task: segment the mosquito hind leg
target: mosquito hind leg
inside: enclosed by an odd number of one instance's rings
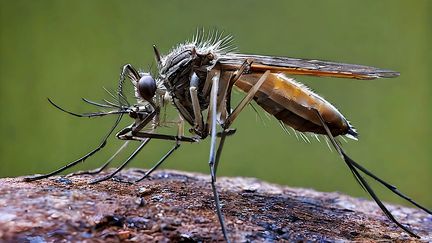
[[[341,157],[345,162],[355,177],[362,187],[366,190],[386,216],[394,223],[412,237],[421,238],[405,226],[396,220],[392,214],[382,202],[378,197],[374,191],[367,182],[357,169],[370,176],[388,188],[393,192],[417,206],[418,204],[414,202],[398,191],[395,187],[390,185],[374,175],[366,169],[362,167],[349,157],[346,154],[338,143],[328,127],[325,122],[325,121],[319,112],[320,111],[314,110],[321,123],[324,128],[331,143]],[[431,212],[430,211],[421,206],[419,207],[429,213]]]
[[[268,71],[266,71],[254,85],[233,111],[228,117],[224,125],[227,127],[229,127],[237,117],[244,108],[246,105],[250,103],[261,86],[267,78],[270,73],[269,69]]]

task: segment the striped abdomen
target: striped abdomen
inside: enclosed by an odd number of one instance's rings
[[[254,99],[263,109],[294,129],[301,132],[310,132],[318,134],[327,134],[317,115],[316,110],[321,115],[334,136],[350,134],[355,137],[357,134],[354,129],[340,112],[332,105],[321,97],[310,90],[305,86],[296,82],[295,80],[287,77],[282,74],[275,73],[271,73],[260,88]],[[256,83],[262,74],[258,73],[245,74],[234,84],[244,92],[248,92],[251,87]]]

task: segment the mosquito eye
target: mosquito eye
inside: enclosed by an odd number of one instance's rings
[[[157,87],[156,88],[156,83],[152,76],[150,75],[143,75],[138,82],[137,87],[139,95],[146,100],[151,100],[155,94]]]

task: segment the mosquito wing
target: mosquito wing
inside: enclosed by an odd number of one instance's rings
[[[360,65],[340,63],[335,62],[307,59],[280,57],[242,54],[228,54],[222,56],[218,59],[219,63],[226,69],[230,69],[237,70],[245,60],[249,59],[253,61],[250,71],[253,73],[256,72],[264,72],[268,70],[274,73],[276,72],[294,75],[306,75],[328,77],[348,78],[357,79],[363,79],[390,78],[399,76],[398,72]]]

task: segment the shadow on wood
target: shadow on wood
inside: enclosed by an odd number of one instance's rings
[[[96,185],[87,185],[94,176],[56,177],[34,182],[23,182],[21,178],[10,178],[0,179],[0,241],[33,241],[37,242],[50,241],[116,241],[125,240],[141,242],[156,241],[180,241],[193,242],[224,241],[214,209],[209,176],[177,171],[157,171],[148,180],[132,185],[109,180]],[[221,196],[230,238],[236,242],[253,241],[301,241],[305,240],[320,241],[366,241],[387,240],[416,241],[398,228],[384,216],[374,202],[350,197],[337,193],[324,193],[306,189],[291,188],[279,186],[248,178],[222,178],[217,182]],[[419,210],[405,207],[389,205],[390,210],[402,222],[410,227],[425,240],[432,240],[432,217]],[[140,174],[131,169],[122,173],[122,179],[138,178]]]

